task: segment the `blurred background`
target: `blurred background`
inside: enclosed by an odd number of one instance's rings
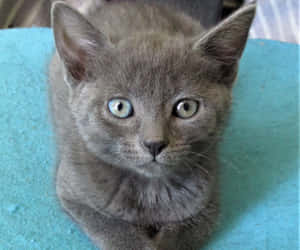
[[[48,26],[50,21],[50,8],[52,0],[0,0],[0,28],[26,27],[35,26]],[[219,19],[228,15],[236,9],[240,7],[244,0],[189,0],[189,2],[198,2],[206,7],[206,12],[213,13],[214,18],[210,21],[213,23],[219,20]],[[84,0],[64,0],[74,6],[80,4]]]
[[[299,11],[299,0],[257,0],[257,13],[250,32],[250,37],[276,40],[293,43],[300,43],[300,37],[299,33],[300,27],[299,22],[300,18]],[[50,13],[51,3],[57,0],[0,0],[0,29],[19,27],[44,26],[50,26]],[[176,3],[180,8],[184,8],[192,16],[199,19],[204,26],[208,28],[213,26],[236,10],[242,5],[253,0],[147,0],[145,1],[170,2]],[[114,1],[123,1],[121,0],[63,0],[78,10],[82,5],[89,6],[91,2]]]

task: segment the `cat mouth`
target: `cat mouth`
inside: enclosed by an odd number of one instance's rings
[[[163,175],[164,169],[164,164],[163,164],[159,162],[155,159],[152,159],[152,160],[137,167],[137,170],[139,173],[148,177],[160,177]]]
[[[152,159],[152,160],[145,163],[140,166],[143,168],[149,168],[158,167],[162,167],[163,164],[159,162],[155,159]]]
[[[156,157],[153,157],[152,161],[149,162],[154,162],[158,163]]]

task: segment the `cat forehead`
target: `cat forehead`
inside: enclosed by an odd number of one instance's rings
[[[174,38],[174,43],[171,43],[172,39],[165,39],[156,36],[153,38],[145,37],[138,42],[134,39],[129,39],[115,50],[109,62],[104,65],[100,65],[100,67],[104,66],[100,73],[99,78],[103,80],[101,85],[104,84],[104,86],[111,94],[116,93],[124,94],[142,98],[150,96],[158,101],[168,99],[185,93],[189,95],[205,91],[207,83],[214,80],[210,76],[216,75],[209,73],[212,69],[207,61],[196,53],[182,40],[178,38]]]
[[[119,73],[117,74],[112,74],[113,77],[121,77],[121,83],[126,84],[123,82],[130,82],[131,86],[139,87],[143,86],[150,90],[154,88],[161,87],[177,89],[181,91],[183,87],[186,89],[192,88],[193,89],[197,86],[204,85],[208,81],[215,81],[214,76],[216,71],[209,62],[199,56],[194,55],[188,51],[182,48],[169,48],[157,50],[150,48],[144,49],[129,49],[124,52],[121,52],[115,67],[109,69]]]

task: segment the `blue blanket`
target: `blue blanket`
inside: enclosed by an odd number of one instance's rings
[[[234,93],[233,112],[222,143],[221,152],[222,171],[221,176],[221,197],[222,215],[217,231],[206,246],[205,250],[298,250],[298,143],[298,109],[299,65],[297,64],[299,47],[295,45],[263,40],[250,40],[241,63],[239,77]],[[53,180],[54,172],[54,152],[53,135],[50,128],[47,107],[47,64],[54,47],[51,29],[30,29],[8,30],[0,31],[0,185],[0,250],[21,250],[25,249],[46,250],[89,250],[96,249],[75,224],[61,211],[55,196]]]

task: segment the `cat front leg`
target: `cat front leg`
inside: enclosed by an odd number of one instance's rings
[[[61,202],[63,207],[66,211],[83,229],[91,239],[97,247],[98,247],[102,250],[158,250],[153,241],[147,238],[146,234],[143,229],[141,229],[123,221],[112,218],[107,217],[103,215],[91,208],[86,205],[80,204],[73,201],[67,200],[61,197]]]
[[[200,250],[203,245],[204,240],[207,238],[207,230],[205,227],[185,226],[179,226],[176,228],[164,230],[158,236],[156,240],[157,242],[157,249],[160,250]]]
[[[158,250],[197,250],[201,249],[206,242],[213,231],[217,223],[217,219],[219,214],[218,203],[217,197],[214,197],[210,203],[201,211],[196,215],[188,220],[181,223],[176,224],[172,224],[162,227],[160,231],[155,238],[155,243],[157,246]]]

